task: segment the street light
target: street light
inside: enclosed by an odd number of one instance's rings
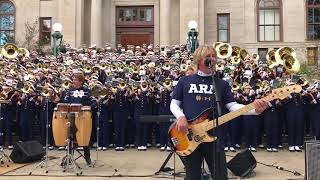
[[[191,20],[190,22],[189,20],[188,27],[189,29],[187,43],[187,48],[189,53],[193,53],[197,48],[199,45],[197,37],[198,36],[198,32],[196,30],[197,26],[197,22],[193,20]]]
[[[59,23],[55,23],[52,28],[54,32],[53,33],[52,35],[53,39],[53,45],[52,52],[55,57],[57,57],[58,54],[62,44],[62,40],[63,36],[61,32],[62,30],[62,25]],[[58,44],[57,42],[60,38],[60,43]]]

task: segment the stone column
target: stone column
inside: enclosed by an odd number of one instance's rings
[[[89,47],[94,44],[98,45],[96,46],[98,47],[102,47],[102,0],[92,0],[91,11],[91,44],[87,46],[89,46]]]
[[[171,34],[170,30],[171,18],[170,20],[171,13],[171,9],[170,0],[161,0],[160,3],[160,45],[170,45],[170,34]]]

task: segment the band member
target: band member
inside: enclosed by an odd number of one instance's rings
[[[98,113],[100,113],[99,118],[99,129],[100,127],[99,134],[99,146],[98,150],[103,150],[105,151],[109,145],[109,136],[110,132],[109,121],[109,109],[113,102],[112,101],[111,95],[106,95],[108,96],[101,97],[98,102],[99,104],[98,109]]]
[[[291,152],[296,151],[300,152],[301,150],[299,146],[303,146],[304,128],[303,112],[302,105],[302,98],[300,93],[292,93],[289,97],[286,102],[286,114],[288,129],[288,137],[289,151]]]
[[[126,132],[125,132],[128,119],[129,111],[129,92],[128,87],[118,87],[115,98],[114,111],[114,115],[113,113],[114,119],[113,120],[114,125],[115,137],[115,150],[118,151],[124,151],[125,149],[125,142]]]
[[[58,98],[53,102],[51,99],[49,101],[49,97],[38,96],[36,102],[36,107],[39,111],[40,132],[40,142],[45,148],[46,144],[46,136],[47,130],[46,128],[48,124],[48,142],[49,150],[52,150],[53,148],[54,143],[52,129],[52,120],[54,108],[56,106],[56,102],[60,101],[59,100]],[[47,120],[47,116],[48,114],[48,118]],[[48,123],[47,121],[48,119]]]
[[[21,140],[24,141],[31,140],[33,137],[33,133],[32,135],[33,129],[33,124],[35,120],[35,98],[33,90],[30,89],[29,92],[22,93],[17,103],[20,110],[20,124],[21,136]]]
[[[199,47],[194,53],[194,62],[197,66],[198,72],[193,75],[182,77],[178,83],[174,90],[170,108],[173,114],[177,119],[176,126],[179,131],[187,133],[188,123],[198,116],[202,112],[211,107],[211,102],[209,98],[213,92],[212,80],[212,74],[206,65],[205,61],[207,60],[211,61],[214,68],[216,63],[216,53],[212,46],[205,45]],[[201,166],[204,158],[208,164],[211,174],[216,176],[220,180],[227,180],[227,173],[225,152],[219,148],[217,152],[214,152],[220,161],[220,162],[215,161],[212,150],[214,146],[221,146],[214,142],[203,143],[190,155],[185,157],[186,173],[186,179],[190,180],[201,179]],[[221,97],[221,103],[227,107],[231,112],[244,106],[235,102],[229,84],[225,81],[220,79],[216,79],[216,85],[219,90],[217,95]],[[257,99],[254,103],[256,109],[246,113],[252,115],[261,113],[266,109],[268,105],[265,101]],[[221,167],[219,168],[215,168],[216,172],[214,172],[214,164],[215,162],[215,167]]]
[[[280,143],[279,136],[280,138],[280,130],[279,111],[280,113],[279,108],[281,105],[281,104],[280,100],[272,100],[269,105],[270,107],[264,113],[264,120],[265,128],[267,139],[266,138],[267,147],[267,151],[270,152],[277,152],[278,146]],[[271,92],[267,90],[266,95],[267,95]]]
[[[93,109],[96,107],[97,103],[95,99],[91,96],[90,95],[89,89],[83,87],[84,81],[85,83],[85,78],[83,74],[82,73],[78,73],[73,76],[73,80],[72,85],[73,85],[66,94],[65,98],[63,100],[64,103],[76,104],[80,104],[83,106],[90,106],[92,110]],[[85,146],[87,147],[83,147],[84,153],[84,157],[86,162],[88,166],[91,166],[92,164],[90,156],[90,150],[89,146]]]

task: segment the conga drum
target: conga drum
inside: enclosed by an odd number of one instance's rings
[[[84,106],[81,108],[81,112],[76,115],[75,118],[75,125],[77,129],[76,134],[76,139],[79,147],[80,146],[88,146],[90,141],[91,134],[92,128],[92,115],[90,106]]]
[[[58,103],[57,106],[57,111],[62,112],[68,113],[69,112],[70,104],[66,103]]]
[[[56,146],[63,146],[67,145],[67,141],[66,141],[68,137],[67,138],[68,132],[68,125],[67,123],[69,122],[67,113],[58,111],[56,107],[54,110],[52,122],[52,128],[54,140]]]
[[[81,107],[82,109],[82,105],[80,104],[70,104],[70,112],[73,113],[79,113],[82,111]]]

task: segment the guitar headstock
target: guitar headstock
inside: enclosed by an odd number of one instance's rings
[[[287,86],[280,88],[279,88],[272,90],[272,91],[271,95],[272,99],[281,99],[281,100],[287,97],[292,93],[298,93],[302,91],[302,87],[299,85],[290,85],[292,86]]]

